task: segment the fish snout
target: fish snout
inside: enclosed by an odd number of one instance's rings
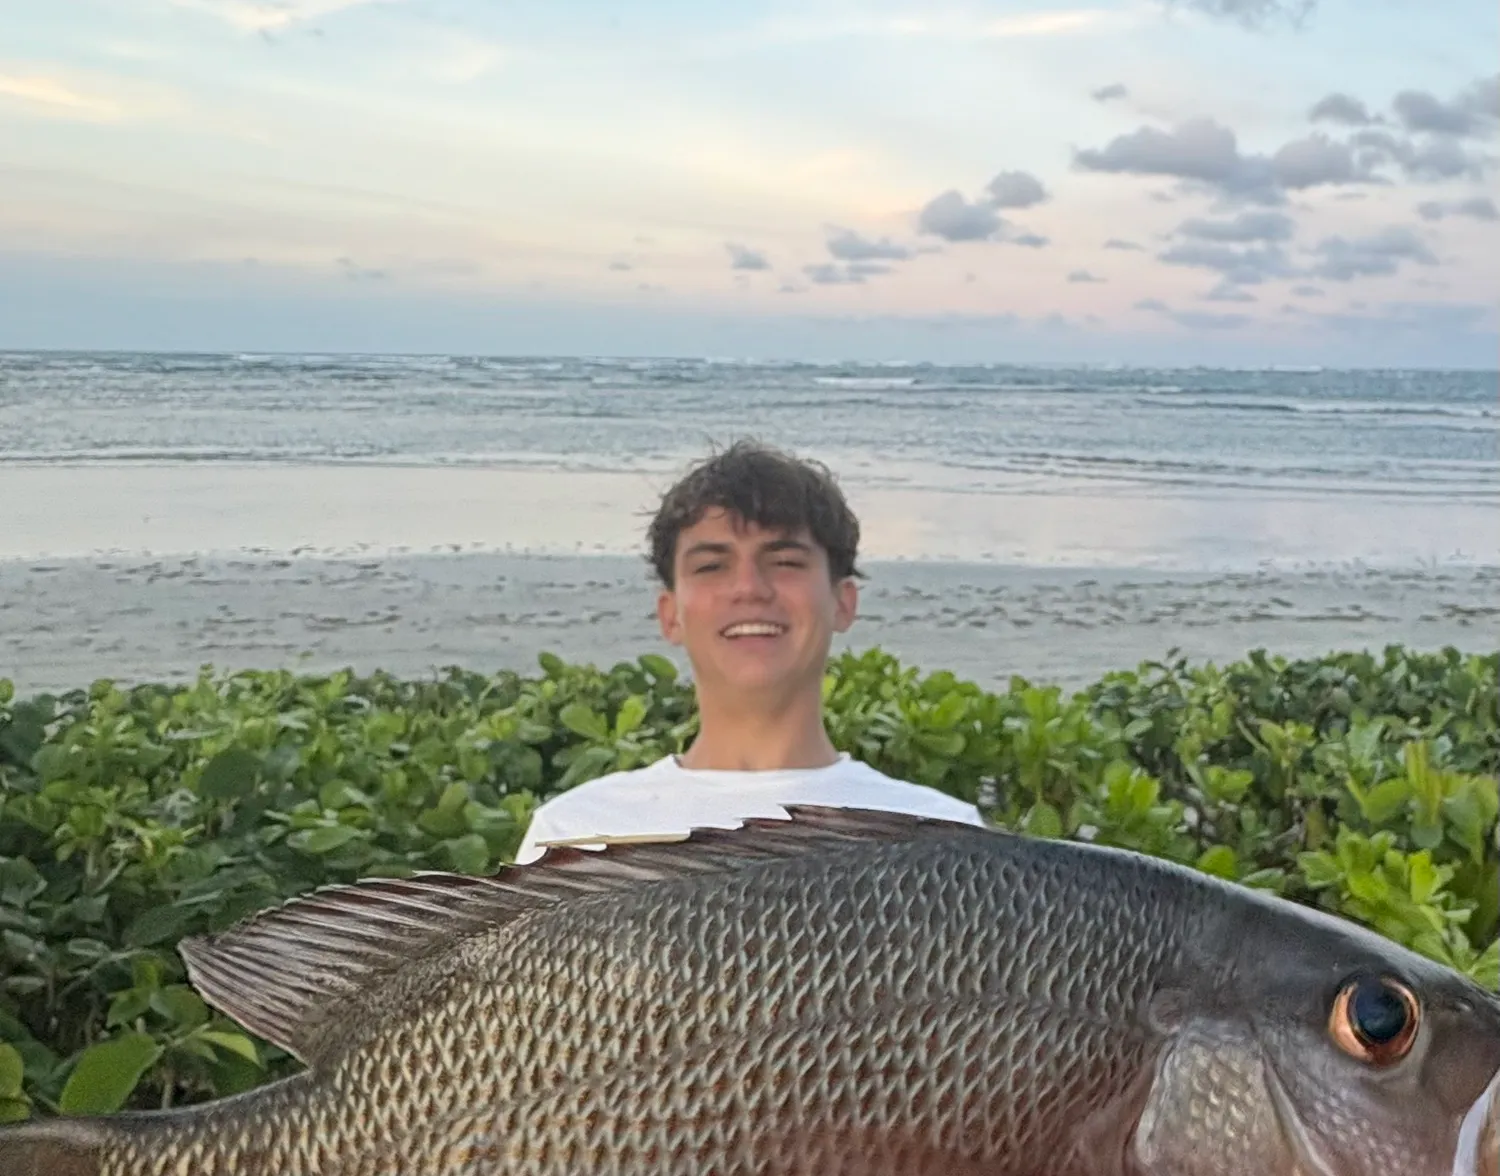
[[[1497,1072],[1484,1093],[1477,1099],[1466,1114],[1460,1129],[1452,1176],[1500,1176],[1500,1072]]]

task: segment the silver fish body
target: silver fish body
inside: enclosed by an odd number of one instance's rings
[[[797,808],[790,819],[697,834],[685,843],[562,851],[489,879],[429,875],[316,892],[223,935],[183,945],[191,976],[208,1001],[308,1063],[295,1078],[205,1106],[27,1126],[0,1134],[0,1172],[37,1176],[1086,1176],[1492,1176],[1500,1066],[1500,997],[1351,924],[1139,855],[890,814]]]

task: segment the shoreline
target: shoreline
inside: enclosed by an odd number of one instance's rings
[[[673,473],[419,466],[258,465],[211,462],[72,466],[0,464],[0,502],[6,502],[6,526],[0,529],[0,560],[294,556],[380,558],[439,553],[634,556],[649,517]],[[1224,572],[1285,571],[1343,567],[1500,566],[1500,539],[1491,498],[1327,495],[1281,491],[1230,492],[1211,488],[1026,479],[983,486],[911,484],[900,466],[859,461],[839,477],[860,522],[862,559],[1071,569],[1110,568]]]
[[[349,557],[202,556],[0,560],[0,676],[12,679],[20,696],[85,687],[100,677],[127,683],[189,681],[206,662],[221,670],[284,668],[308,672],[380,670],[416,678],[455,664],[484,673],[509,668],[532,674],[542,651],[604,667],[651,651],[687,663],[656,631],[653,585],[643,558],[617,555],[522,555],[490,552]],[[856,623],[834,643],[834,652],[880,646],[924,673],[944,669],[989,688],[1005,686],[1012,674],[1070,689],[1175,651],[1192,662],[1238,660],[1255,647],[1292,657],[1401,644],[1426,650],[1451,645],[1472,653],[1500,650],[1500,567],[1377,568],[1353,563],[1314,570],[1186,571],[1113,567],[1054,567],[869,559]]]

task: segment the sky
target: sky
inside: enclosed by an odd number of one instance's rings
[[[1491,0],[1082,0],[629,0],[67,0],[0,0],[0,348],[512,353],[1011,362],[1495,367],[1500,360],[1499,7]]]

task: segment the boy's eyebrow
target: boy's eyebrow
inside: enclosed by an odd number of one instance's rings
[[[683,553],[683,559],[689,559],[697,556],[710,555],[720,555],[728,553],[732,550],[732,545],[722,541],[701,540],[688,547]],[[791,537],[781,537],[769,541],[761,546],[761,551],[770,552],[793,550],[810,553],[812,547],[805,541]]]
[[[693,544],[682,553],[684,559],[711,554],[726,554],[732,549],[728,543],[702,540]]]

